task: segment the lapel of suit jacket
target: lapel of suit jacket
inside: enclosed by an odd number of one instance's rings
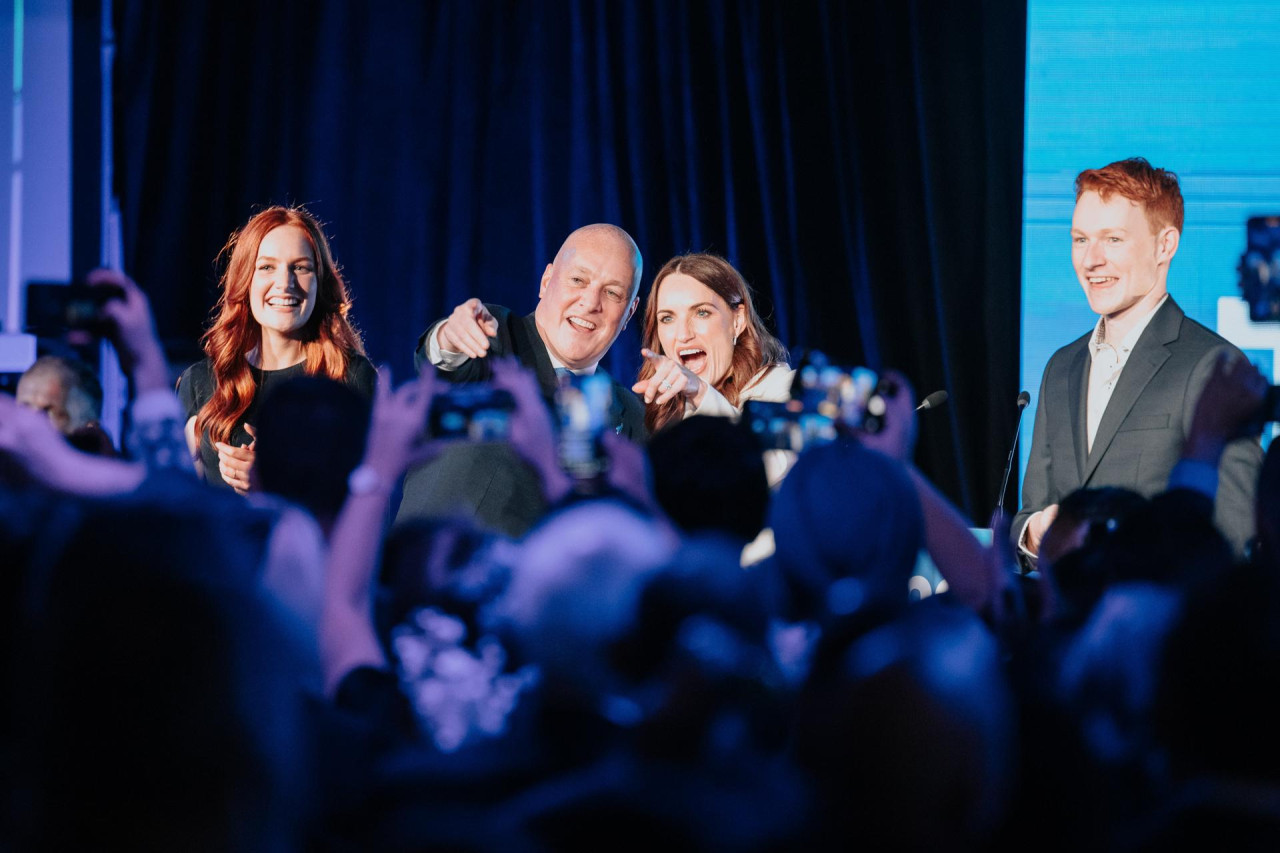
[[[617,382],[601,367],[597,365],[597,372],[609,378],[612,390],[610,406],[610,423],[616,432],[621,434],[626,426],[626,408],[621,395],[632,393],[629,389]]]
[[[546,399],[553,400],[557,385],[557,378],[545,344],[538,331],[534,314],[530,314],[513,323],[512,327],[513,341],[516,353],[524,365],[534,370],[541,390]]]
[[[1079,484],[1083,483],[1087,457],[1087,379],[1090,368],[1089,347],[1090,336],[1085,338],[1084,343],[1076,353],[1071,357],[1068,370],[1067,395],[1068,408],[1075,413],[1071,425],[1071,434]]]
[[[1152,378],[1170,356],[1167,345],[1178,338],[1183,314],[1171,296],[1153,318],[1136,343],[1127,361],[1100,422],[1086,466],[1082,482],[1087,483],[1125,419]]]

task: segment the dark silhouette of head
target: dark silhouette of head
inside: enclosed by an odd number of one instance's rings
[[[866,606],[896,608],[907,604],[907,585],[923,543],[923,514],[913,485],[902,466],[885,455],[864,448],[853,439],[841,439],[835,442],[810,448],[801,455],[774,497],[769,516],[776,545],[775,563],[793,598],[794,617],[822,620]]]
[[[983,850],[1001,824],[1012,776],[1012,700],[1003,678],[998,644],[977,617],[959,608],[936,608],[923,603],[870,630],[846,631],[841,621],[831,625],[797,705],[794,733],[795,758],[813,779],[822,835],[834,850],[856,846],[879,850]]]
[[[1256,522],[1258,553],[1260,560],[1276,569],[1280,569],[1280,454],[1277,450],[1278,445],[1273,443],[1268,451],[1259,475],[1256,496]]]
[[[255,581],[266,529],[246,508],[238,516],[230,504],[204,505],[194,488],[80,507],[64,505],[60,531],[49,531],[45,552],[34,561],[24,626],[26,657],[20,692],[27,753],[26,771],[33,793],[29,830],[49,849],[84,849],[108,842],[123,849],[251,850],[288,849],[300,812],[301,692],[292,674],[298,667],[275,606]]]
[[[275,387],[263,402],[257,421],[256,459],[253,474],[262,490],[285,498],[309,510],[327,532],[347,496],[347,479],[362,457],[370,416],[370,403],[347,385],[324,377],[300,376]]]
[[[655,496],[667,515],[685,532],[718,532],[746,542],[753,540],[763,527],[770,494],[759,442],[747,427],[724,418],[695,416],[684,420],[655,435],[647,448],[653,472]]]
[[[1082,619],[1097,601],[1110,578],[1109,561],[1098,556],[1101,546],[1130,514],[1145,505],[1146,501],[1141,495],[1126,489],[1107,487],[1076,490],[1061,501],[1057,517],[1046,533],[1040,547],[1039,568],[1050,587],[1047,599],[1052,602],[1052,611],[1060,616],[1074,615]]]

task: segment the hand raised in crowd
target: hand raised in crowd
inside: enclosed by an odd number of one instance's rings
[[[1011,518],[1002,514],[993,521],[991,544],[984,549],[983,572],[990,589],[986,609],[994,625],[1001,629],[1016,629],[1026,618],[1026,606],[1016,581],[1018,562],[1013,547],[1010,532]]]
[[[495,318],[478,298],[471,298],[456,307],[437,330],[437,342],[442,350],[464,354],[471,358],[482,358],[487,354],[490,346],[489,338],[497,335],[498,324]]]
[[[1196,459],[1218,465],[1227,442],[1257,433],[1262,423],[1261,413],[1269,384],[1255,366],[1246,359],[1224,349],[1219,352],[1212,371],[1196,404],[1184,448],[1183,458]]]
[[[886,370],[881,377],[881,395],[886,407],[881,419],[882,427],[879,432],[873,433],[858,431],[858,438],[864,446],[883,453],[904,464],[911,464],[914,455],[918,432],[918,427],[914,389],[905,375],[893,370]]]
[[[92,287],[115,288],[119,293],[118,297],[108,299],[103,305],[100,313],[107,326],[107,336],[115,348],[124,370],[133,378],[135,393],[139,395],[150,390],[171,388],[167,364],[156,334],[153,318],[146,295],[128,276],[121,272],[109,269],[97,269],[87,274],[86,283]]]
[[[99,496],[127,493],[137,487],[145,476],[145,468],[138,464],[89,455],[73,448],[55,428],[44,413],[24,406],[8,395],[0,394],[0,464],[0,483],[11,470],[17,470],[19,481],[36,483],[55,491],[76,495]]]
[[[646,404],[662,405],[680,394],[692,402],[695,406],[700,403],[705,393],[706,384],[696,375],[671,358],[654,352],[643,347],[640,354],[653,363],[655,371],[651,377],[636,382],[632,387],[632,391],[642,396]]]
[[[429,458],[436,450],[427,440],[425,427],[431,403],[438,392],[435,371],[431,368],[423,370],[417,379],[410,381],[393,391],[390,367],[384,366],[379,369],[366,448],[362,465],[367,466],[377,473],[382,482],[389,485],[397,482],[407,469]]]
[[[516,407],[511,417],[508,440],[515,451],[538,471],[543,483],[544,494],[550,503],[554,503],[565,496],[571,489],[571,480],[560,466],[555,428],[549,409],[544,402],[535,376],[512,358],[494,359],[492,381],[494,386],[508,391],[515,400]]]
[[[251,425],[245,423],[245,429],[255,441],[238,447],[222,442],[214,442],[214,446],[218,454],[220,475],[225,482],[241,495],[247,494],[251,487],[251,475],[256,455],[255,451],[256,435]]]
[[[609,463],[607,478],[609,485],[646,507],[658,515],[662,513],[653,490],[648,458],[643,448],[626,437],[607,430],[602,437]]]
[[[556,432],[550,412],[542,399],[535,375],[512,358],[496,359],[493,366],[493,384],[510,392],[516,401],[516,409],[511,418],[508,440],[517,453],[539,471],[548,503],[554,504],[565,497],[573,488],[572,480],[560,465]],[[646,506],[657,507],[650,489],[646,458],[642,449],[633,442],[607,429],[602,437],[606,455],[609,459],[607,478],[610,485]]]

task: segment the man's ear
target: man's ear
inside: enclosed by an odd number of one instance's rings
[[[629,321],[637,310],[639,303],[638,294],[633,300],[621,325],[620,331],[626,328]]]
[[[545,295],[548,283],[552,275],[555,264],[549,263],[546,267],[540,281],[539,295],[539,299],[543,298]]]
[[[1157,246],[1157,254],[1156,259],[1157,263],[1168,263],[1176,253],[1180,240],[1180,232],[1172,226],[1166,226],[1157,236],[1156,242]]]

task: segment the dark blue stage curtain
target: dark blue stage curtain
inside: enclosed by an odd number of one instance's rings
[[[1012,426],[1016,386],[1025,8],[1007,0],[945,4],[911,0],[791,3],[592,0],[569,2],[370,2],[173,3],[118,1],[117,172],[128,267],[152,294],[164,337],[190,345],[200,334],[215,296],[213,258],[229,233],[259,205],[305,202],[326,221],[356,297],[354,313],[372,355],[406,377],[415,339],[428,323],[471,295],[530,311],[541,272],[568,230],[593,220],[619,223],[638,239],[650,274],[677,251],[710,250],[727,255],[755,286],[768,319],[788,346],[816,346],[840,362],[902,368],[923,393],[946,387],[952,402],[923,420],[920,462],[945,490],[980,518],[990,511]],[[608,359],[609,371],[626,378],[638,367],[638,323],[631,324]]]

